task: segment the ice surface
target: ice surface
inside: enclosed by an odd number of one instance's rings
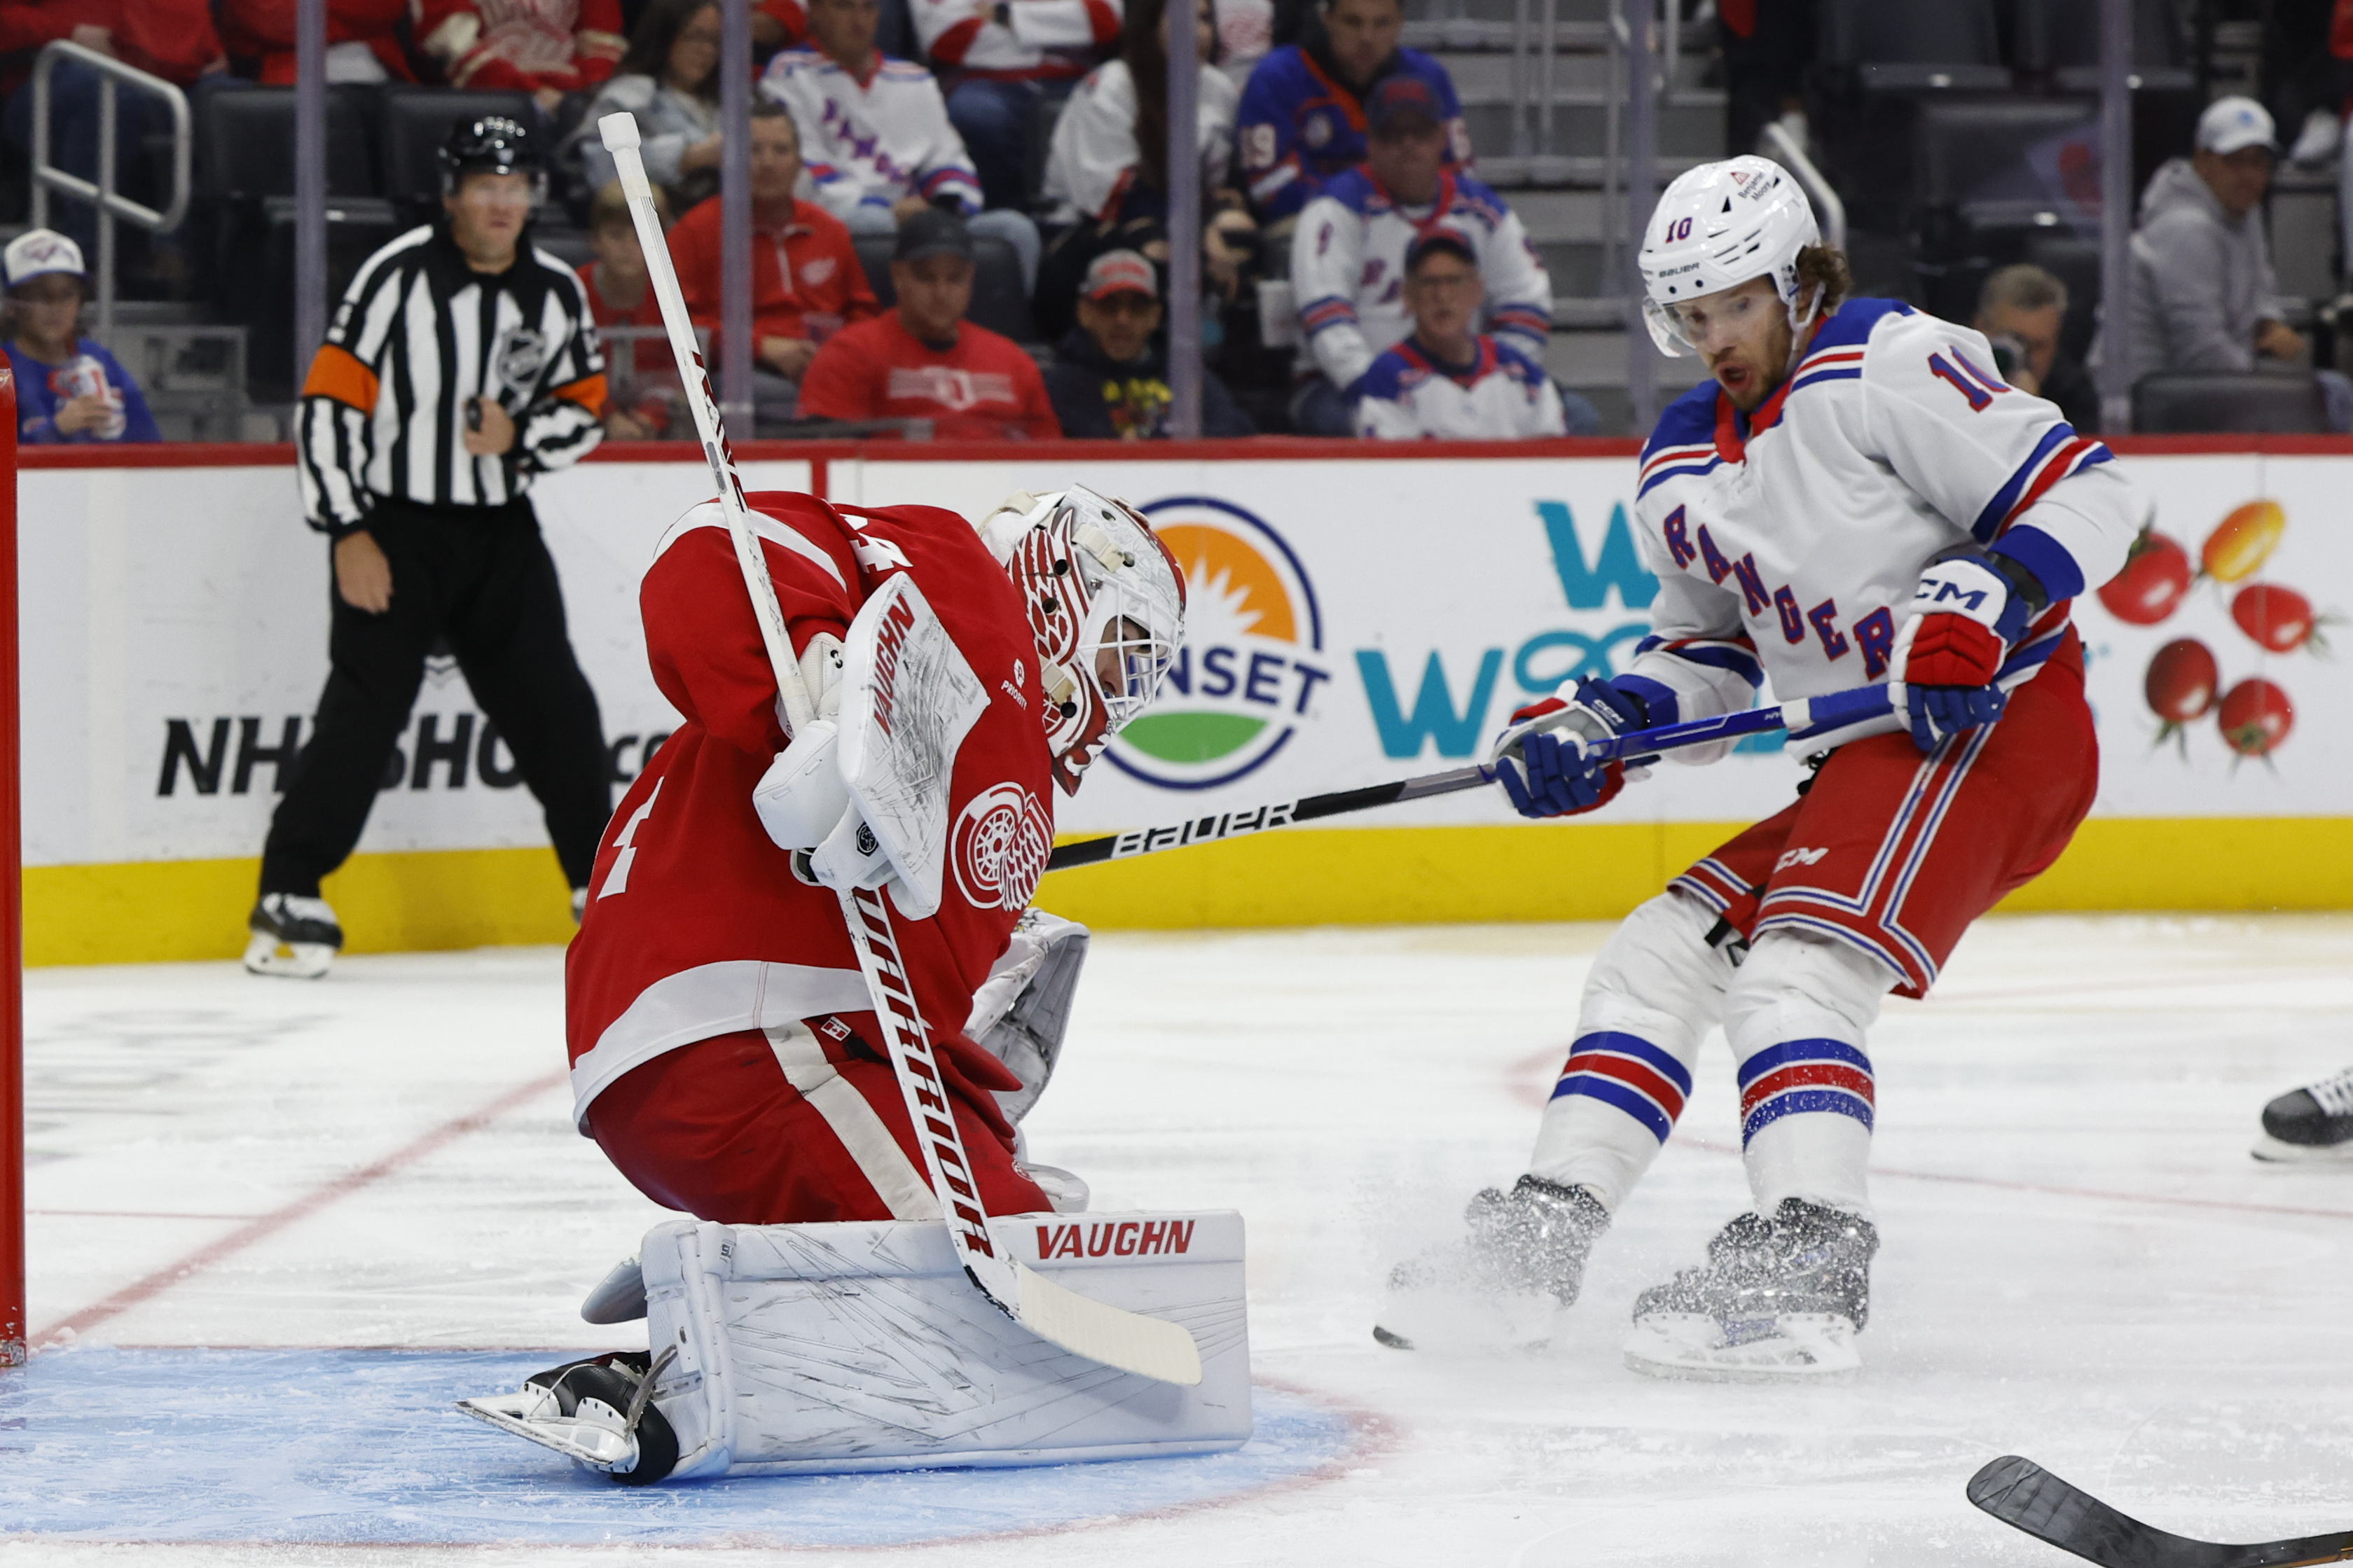
[[[1063,1066],[1029,1127],[1038,1157],[1088,1176],[1102,1207],[1240,1207],[1250,1222],[1252,1342],[1270,1411],[1357,1410],[1352,1449],[1302,1481],[1185,1509],[1071,1471],[870,1479],[878,1546],[910,1512],[1032,1534],[854,1556],[964,1563],[2035,1564],[2066,1561],[1968,1509],[1961,1484],[1989,1457],[2019,1451],[2165,1529],[2248,1541],[2353,1525],[2353,1168],[2262,1167],[2246,1156],[2263,1100],[2353,1061],[2353,919],[1990,921],[1965,943],[1931,1002],[1892,1002],[1877,1036],[1880,1256],[1862,1381],[1826,1390],[1657,1384],[1623,1369],[1618,1348],[1633,1294],[1684,1263],[1744,1201],[1727,1057],[1712,1040],[1683,1127],[1596,1253],[1586,1295],[1540,1356],[1445,1359],[1379,1350],[1366,1332],[1387,1265],[1447,1231],[1469,1192],[1519,1171],[1601,927],[1512,927],[1099,937]],[[145,1489],[168,1482],[176,1411],[134,1418],[108,1368],[234,1367],[236,1358],[122,1357],[92,1345],[512,1352],[482,1365],[628,1342],[575,1317],[578,1299],[658,1216],[570,1128],[561,1068],[560,954],[507,952],[352,960],[320,984],[250,980],[227,964],[36,972],[28,977],[33,1324],[80,1326],[0,1404],[0,1565],[351,1562],[347,1531],[298,1528],[322,1507],[316,1472],[285,1461],[272,1410],[305,1399],[364,1406],[387,1357],[258,1358],[247,1389],[253,1464],[237,1483],[287,1522],[237,1545],[202,1542],[203,1474],[193,1474],[185,1544],[104,1545],[48,1531],[104,1531],[133,1512],[114,1478],[146,1457]],[[455,1417],[444,1447],[390,1423],[420,1519],[460,1522],[451,1497],[512,1521],[514,1547],[369,1546],[365,1563],[601,1563],[650,1556],[632,1521],[664,1521],[662,1563],[736,1563],[776,1549],[761,1510],[823,1520],[749,1483],[741,1515],[622,1493],[607,1546],[558,1532],[530,1489],[581,1487],[544,1456]],[[120,1451],[19,1502],[7,1483],[90,1437],[98,1422]],[[60,1428],[38,1392],[91,1384]],[[213,1442],[234,1449],[237,1423],[212,1412]]]
[[[0,1516],[26,1533],[132,1542],[459,1544],[525,1540],[569,1544],[698,1544],[723,1535],[739,1546],[867,1545],[953,1541],[1211,1503],[1316,1473],[1351,1451],[1357,1424],[1299,1394],[1259,1390],[1254,1439],[1237,1453],[999,1472],[947,1468],[914,1474],[737,1478],[644,1489],[627,1489],[453,1411],[458,1397],[511,1390],[551,1358],[512,1352],[88,1348],[37,1358],[28,1374],[0,1384],[0,1420],[30,1436],[0,1473]]]

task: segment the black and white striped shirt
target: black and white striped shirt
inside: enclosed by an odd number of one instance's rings
[[[362,526],[380,497],[438,505],[499,505],[522,495],[535,473],[569,465],[598,444],[606,390],[604,360],[584,288],[560,258],[524,245],[507,271],[496,275],[473,272],[441,223],[405,233],[370,258],[353,280],[306,380],[298,416],[298,452],[306,512],[311,526],[338,536]],[[477,395],[497,400],[518,425],[516,441],[503,456],[474,457],[464,451],[467,401]]]

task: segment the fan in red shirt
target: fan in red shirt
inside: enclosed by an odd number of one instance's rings
[[[369,74],[365,59],[353,59],[354,45],[373,59],[384,80],[408,82],[415,80],[397,30],[407,13],[407,0],[328,0],[327,25],[331,80],[365,80]],[[221,41],[234,62],[248,62],[253,78],[268,85],[292,85],[297,76],[295,0],[223,0],[218,9]],[[337,74],[339,59],[345,75]]]
[[[972,1172],[992,1213],[1041,1213],[1050,1199],[1015,1156],[1015,1136],[996,1093],[1035,1089],[975,1040],[974,998],[1008,951],[1051,847],[1054,789],[1071,794],[1113,733],[1150,700],[1183,633],[1184,579],[1143,518],[1126,506],[1075,488],[1043,499],[1018,495],[976,530],[953,512],[918,505],[861,510],[793,493],[752,494],[752,520],[817,715],[788,744],[776,681],[719,503],[703,503],[670,529],[641,586],[641,612],[654,679],[685,721],[634,783],[606,830],[582,926],[566,959],[567,1025],[576,1121],[633,1184],[657,1202],[721,1224],[764,1225],[935,1217],[939,1215],[834,889],[887,886],[899,953],[950,1090]],[[902,575],[912,580],[969,672],[912,656],[899,668],[952,672],[894,699],[900,714],[977,704],[950,748],[929,891],[879,847],[839,763],[835,714],[882,698],[844,686],[841,649],[862,609],[904,611],[904,600],[876,598]]]
[[[795,384],[800,381],[822,342],[848,325],[874,316],[881,308],[868,282],[846,226],[823,208],[792,195],[801,172],[797,130],[783,106],[755,97],[751,113],[752,263],[754,358],[759,367]],[[722,304],[722,202],[711,198],[691,208],[670,233],[669,243],[682,294],[696,326],[717,332]]]
[[[894,310],[837,335],[818,353],[803,383],[800,408],[806,416],[841,420],[929,418],[938,439],[1059,438],[1061,431],[1036,363],[1008,339],[964,320],[972,294],[976,254],[965,224],[953,214],[936,208],[912,216],[900,226],[891,274],[898,300]]]

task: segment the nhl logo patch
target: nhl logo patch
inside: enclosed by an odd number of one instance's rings
[[[546,345],[544,336],[535,329],[516,326],[504,333],[498,343],[494,363],[496,374],[504,384],[519,389],[530,387],[535,381],[545,362]]]
[[[1052,822],[1032,795],[1009,781],[983,791],[967,805],[953,826],[951,861],[959,891],[972,907],[1018,910],[1028,905],[1044,871],[1052,846]]]
[[[1332,141],[1334,132],[1328,117],[1320,113],[1309,116],[1302,132],[1302,139],[1312,149],[1321,150]]]

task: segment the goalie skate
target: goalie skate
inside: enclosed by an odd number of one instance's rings
[[[1577,1300],[1589,1247],[1609,1224],[1609,1215],[1588,1192],[1525,1174],[1509,1194],[1490,1187],[1478,1194],[1465,1210],[1469,1238],[1438,1247],[1394,1268],[1373,1336],[1389,1348],[1457,1352],[1535,1351],[1549,1343],[1556,1314]]]
[[[249,915],[250,939],[243,958],[244,968],[255,974],[311,979],[322,977],[329,970],[344,937],[332,908],[322,899],[278,893],[263,894]]]
[[[1859,1216],[1793,1198],[1784,1200],[1769,1221],[1754,1213],[1736,1216],[1709,1243],[1707,1262],[1641,1294],[1634,1309],[1635,1326],[1623,1352],[1628,1367],[1653,1376],[1724,1382],[1822,1382],[1850,1379],[1862,1366],[1854,1339],[1868,1319],[1868,1268],[1878,1244],[1874,1226]]]
[[[567,1363],[528,1378],[517,1394],[461,1400],[457,1407],[490,1425],[569,1457],[584,1468],[604,1473],[621,1485],[649,1486],[666,1478],[677,1465],[680,1448],[672,1427],[651,1401],[653,1384],[677,1353],[667,1347],[658,1362],[642,1352],[611,1354]]]

